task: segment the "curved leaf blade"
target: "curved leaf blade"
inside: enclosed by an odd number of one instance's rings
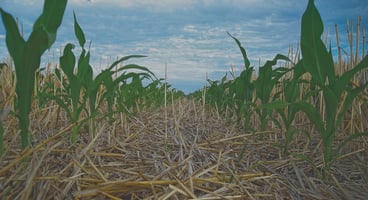
[[[84,33],[78,22],[74,11],[73,13],[74,22],[74,26],[75,36],[77,37],[79,44],[83,49],[86,41]]]
[[[245,68],[248,69],[250,66],[250,62],[248,58],[247,54],[244,48],[241,44],[239,40],[233,36],[228,32],[226,33],[235,41],[239,48],[242,54]]]

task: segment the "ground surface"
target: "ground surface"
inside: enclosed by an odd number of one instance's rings
[[[95,138],[91,139],[87,126],[81,129],[78,143],[70,144],[70,125],[60,112],[52,106],[32,113],[33,147],[21,152],[19,148],[19,138],[16,119],[10,116],[5,122],[5,154],[0,161],[0,195],[5,199],[368,199],[368,152],[367,137],[349,145],[342,153],[342,157],[333,166],[331,177],[328,181],[321,181],[319,173],[322,163],[321,146],[318,134],[313,133],[310,140],[301,133],[291,142],[289,155],[282,154],[280,147],[283,141],[282,131],[271,126],[267,131],[247,133],[236,125],[209,108],[205,108],[193,100],[182,99],[152,112],[141,112],[134,116],[126,117],[117,115],[114,123],[110,125],[104,120],[96,120]],[[292,155],[292,152],[307,155],[315,166],[302,159]],[[308,129],[308,125],[302,125]]]

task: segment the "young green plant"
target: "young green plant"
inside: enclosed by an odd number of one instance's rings
[[[293,77],[289,79],[285,79],[282,81],[283,91],[282,90],[283,97],[279,99],[275,99],[275,100],[271,102],[265,103],[259,106],[261,108],[271,109],[277,112],[281,118],[277,123],[280,128],[284,127],[286,131],[285,134],[285,139],[283,149],[284,154],[288,154],[288,147],[291,140],[293,136],[300,131],[300,130],[292,126],[295,119],[296,113],[300,111],[295,103],[299,102],[300,90],[300,83],[310,83],[300,78],[305,72],[301,62],[298,62],[295,66],[290,69]],[[310,135],[306,133],[308,137]]]
[[[227,75],[227,73],[221,80],[221,81],[208,79],[209,85],[206,89],[206,95],[207,103],[212,106],[218,109],[220,113],[222,113],[226,111],[229,107],[233,109],[233,98],[232,96],[228,94],[229,87],[231,86],[232,82],[233,81],[228,80]]]
[[[368,135],[368,132],[357,133],[353,133],[334,149],[335,138],[339,127],[346,113],[353,103],[355,98],[362,93],[368,84],[366,83],[357,87],[351,87],[350,82],[357,73],[364,69],[368,68],[368,56],[365,56],[362,61],[350,70],[339,76],[335,74],[335,72],[331,49],[328,51],[321,38],[323,31],[323,23],[320,15],[314,4],[314,0],[309,0],[307,8],[302,17],[301,38],[301,47],[302,59],[301,61],[305,71],[311,75],[316,87],[323,94],[324,110],[324,116],[319,112],[315,106],[306,101],[302,101],[295,104],[297,108],[305,112],[320,134],[322,139],[323,153],[323,178],[328,178],[333,163],[336,159],[341,148],[350,141],[356,138],[364,135]]]
[[[286,61],[290,62],[290,59],[286,56],[279,54],[272,60],[266,62],[263,66],[259,68],[259,74],[257,78],[254,82],[254,85],[256,93],[256,100],[259,99],[261,106],[256,106],[256,113],[258,114],[261,124],[260,131],[265,131],[268,121],[271,120],[275,121],[272,116],[274,110],[263,106],[262,105],[274,102],[274,104],[278,102],[277,99],[279,94],[274,94],[276,86],[280,83],[280,79],[288,72],[291,70],[283,67],[272,68],[277,64],[278,61]]]
[[[56,32],[61,23],[67,3],[67,0],[48,0],[44,2],[43,11],[34,24],[33,29],[27,41],[24,40],[20,33],[16,22],[12,15],[11,15],[0,8],[2,18],[6,31],[6,44],[10,54],[13,59],[17,78],[16,87],[16,92],[17,96],[15,106],[18,113],[17,114],[21,131],[21,146],[24,150],[31,142],[29,130],[29,114],[31,110],[33,91],[34,93],[35,72],[39,67],[43,53],[53,44],[56,38]]]
[[[76,62],[76,57],[73,52],[74,45],[69,43],[64,49],[63,55],[60,58],[60,69],[55,69],[55,74],[63,85],[63,87],[55,92],[51,91],[54,86],[50,85],[38,94],[41,99],[47,99],[54,100],[59,106],[65,110],[71,121],[74,125],[72,131],[71,139],[74,144],[77,140],[79,131],[83,123],[79,123],[82,112],[86,111],[88,114],[91,138],[94,136],[94,118],[101,113],[97,112],[104,100],[106,100],[108,109],[108,114],[111,123],[113,118],[113,111],[114,103],[120,83],[124,85],[127,79],[138,76],[151,77],[155,77],[153,73],[145,67],[134,64],[128,64],[123,66],[117,67],[119,64],[132,58],[141,58],[146,56],[136,55],[125,56],[114,62],[111,66],[100,73],[94,78],[92,66],[90,64],[90,52],[86,50],[84,46],[86,42],[84,33],[77,20],[74,13],[74,29],[76,37],[82,50],[77,63]],[[127,72],[130,70],[141,71],[140,73],[134,72]],[[117,73],[121,74],[114,79],[113,77]],[[77,64],[77,70],[74,69]],[[112,69],[117,68],[115,71]]]
[[[147,80],[152,81],[157,79],[154,73],[152,72],[146,67],[135,64],[128,64],[120,67],[116,70],[111,70],[119,64],[132,58],[141,58],[146,56],[138,55],[131,55],[122,58],[113,63],[109,68],[97,76],[95,80],[98,82],[98,77],[99,79],[101,75],[101,81],[104,86],[106,91],[104,93],[100,102],[101,103],[103,98],[105,98],[108,104],[110,123],[112,120],[112,110],[116,99],[117,103],[118,112],[126,112],[129,107],[135,105],[132,102],[145,95],[146,95],[143,89],[143,80]],[[121,73],[114,80],[113,75]]]
[[[229,33],[227,34],[235,41],[241,52],[243,57],[244,65],[245,69],[241,72],[240,76],[235,79],[229,88],[229,95],[234,98],[233,100],[233,104],[235,108],[238,121],[239,123],[242,118],[244,118],[244,123],[245,130],[252,130],[252,127],[250,127],[250,121],[253,114],[254,102],[253,103],[254,97],[254,92],[255,88],[253,79],[254,67],[250,67],[250,62],[248,58],[247,54],[244,48],[241,44],[240,41]]]
[[[288,149],[289,143],[290,143],[293,136],[294,135],[300,131],[292,126],[293,123],[295,119],[296,113],[300,110],[295,106],[294,102],[295,104],[298,100],[299,95],[300,97],[300,83],[303,83],[304,81],[300,79],[301,75],[305,73],[304,69],[301,62],[298,62],[293,68],[293,78],[284,80],[283,85],[284,86],[283,90],[285,105],[285,111],[284,108],[276,108],[277,111],[281,117],[283,123],[286,130],[285,137],[284,145],[283,148],[284,154],[288,153]]]

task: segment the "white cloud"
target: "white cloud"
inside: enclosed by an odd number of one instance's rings
[[[139,0],[141,1],[133,0],[69,0],[69,3],[76,5],[82,6],[95,5],[107,5],[116,6],[124,8],[145,8],[150,10],[159,11],[166,11],[183,10],[193,8],[205,7],[220,6],[236,7],[253,8],[263,8],[267,7],[280,6],[280,8],[293,8],[289,5],[293,5],[295,8],[295,3],[291,0],[284,1],[276,0],[220,0],[159,0],[161,1],[153,0]],[[27,0],[30,1],[41,1],[39,0]],[[249,9],[249,11],[255,11],[250,9]]]
[[[27,5],[33,5],[40,4],[42,5],[44,1],[42,0],[17,0],[9,1],[11,0],[6,0],[6,2],[13,2],[14,4]]]
[[[194,0],[162,0],[158,1],[154,0],[142,0],[138,1],[132,0],[70,0],[70,3],[77,5],[107,5],[116,6],[124,8],[130,8],[135,7],[144,8],[148,8],[151,10],[171,11],[177,9],[184,9],[193,6],[196,1]]]
[[[194,25],[188,25],[184,26],[183,30],[184,32],[197,33],[198,31],[196,26]]]

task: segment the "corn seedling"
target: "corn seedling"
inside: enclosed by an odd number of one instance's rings
[[[13,16],[1,9],[0,10],[2,18],[6,31],[6,44],[9,52],[12,57],[14,62],[17,80],[16,85],[16,95],[17,93],[16,104],[17,116],[19,121],[19,125],[21,130],[21,137],[22,139],[21,146],[24,150],[30,143],[29,122],[29,114],[31,109],[32,97],[34,90],[34,79],[35,73],[40,64],[41,56],[54,42],[56,38],[56,32],[61,23],[67,2],[66,0],[49,0],[44,2],[43,12],[34,24],[33,29],[27,41],[23,39],[18,29],[17,24],[13,17]]]
[[[227,75],[225,75],[221,80],[221,81],[208,79],[207,81],[209,82],[209,87],[205,89],[209,92],[206,92],[206,96],[207,102],[208,103],[212,106],[218,108],[221,113],[225,112],[229,107],[233,107],[232,102],[233,102],[233,98],[232,96],[228,94],[228,89],[232,82],[227,79]],[[203,95],[200,92],[197,98],[199,98]]]
[[[117,68],[119,64],[132,58],[141,58],[146,56],[138,55],[131,55],[119,59],[106,69],[101,72],[94,79],[92,67],[90,64],[90,52],[85,49],[86,40],[82,29],[78,23],[74,13],[74,26],[75,34],[82,49],[78,62],[76,63],[76,57],[73,52],[74,45],[69,43],[64,49],[64,53],[60,58],[60,69],[56,69],[55,73],[59,80],[63,85],[62,89],[57,89],[56,93],[51,91],[54,86],[50,85],[38,94],[40,98],[54,100],[59,106],[65,110],[70,120],[74,125],[71,139],[74,144],[77,141],[78,133],[82,125],[78,123],[80,116],[84,110],[88,113],[88,117],[90,121],[90,128],[91,136],[94,137],[94,123],[93,119],[100,114],[98,111],[105,99],[106,100],[108,109],[108,115],[110,119],[110,124],[113,120],[113,110],[115,99],[121,90],[125,99],[119,103],[124,104],[128,103],[131,107],[130,99],[134,99],[131,92],[127,89],[127,85],[135,85],[132,89],[136,95],[142,95],[139,89],[143,88],[142,83],[142,78],[151,78],[156,77],[148,68],[134,64],[128,64]],[[116,73],[121,73],[114,80],[113,77]],[[132,79],[131,84],[127,82]],[[77,70],[74,69],[77,64]],[[117,67],[115,71],[113,70]]]
[[[267,104],[271,102],[279,103],[276,99],[278,98],[277,95],[272,95],[276,87],[280,82],[280,80],[286,73],[290,71],[290,69],[282,67],[278,67],[273,70],[273,66],[277,64],[277,61],[281,60],[286,61],[290,61],[290,59],[283,55],[279,54],[271,61],[267,61],[263,66],[259,68],[259,74],[257,78],[254,82],[254,85],[257,99],[259,99],[261,105]],[[263,131],[266,129],[268,121],[272,119],[273,109],[265,107],[257,107],[256,112],[258,115],[261,122],[261,126],[260,130]]]
[[[251,67],[247,54],[244,48],[241,44],[240,41],[229,33],[227,34],[235,41],[241,52],[243,57],[244,65],[245,69],[241,72],[240,76],[235,79],[229,88],[229,95],[235,98],[233,100],[233,105],[235,105],[236,114],[239,123],[242,118],[244,119],[244,124],[245,130],[251,130],[250,123],[251,117],[253,113],[254,103],[254,94],[255,88],[253,80],[254,67]]]
[[[131,84],[138,87],[133,87],[137,90],[140,90],[142,85],[143,80],[147,79],[152,80],[156,77],[148,68],[134,64],[128,64],[124,66],[119,67],[117,71],[112,71],[113,68],[120,63],[127,60],[131,58],[141,58],[146,56],[136,55],[131,55],[122,58],[117,61],[106,70],[97,76],[95,79],[98,83],[97,78],[101,77],[102,83],[106,91],[102,94],[102,99],[100,99],[99,104],[100,105],[104,97],[108,103],[110,122],[112,119],[112,109],[114,105],[114,101],[117,99],[120,94],[121,96],[126,84],[130,85],[129,84],[128,80],[132,80]],[[113,79],[113,74],[117,73],[121,73],[117,78]],[[117,110],[120,111],[125,111],[123,110]],[[124,102],[119,102],[122,103]]]
[[[354,100],[367,87],[368,83],[355,87],[351,87],[350,82],[354,76],[362,70],[368,67],[368,58],[367,56],[358,64],[350,70],[344,73],[340,76],[336,76],[335,72],[331,49],[328,51],[321,38],[323,30],[323,24],[319,13],[314,4],[314,0],[309,0],[307,8],[302,18],[301,39],[301,51],[302,55],[301,64],[306,72],[310,74],[317,87],[322,93],[325,106],[324,109],[325,117],[311,104],[305,101],[297,102],[296,106],[307,114],[310,120],[319,132],[322,138],[324,163],[323,164],[323,177],[327,178],[332,165],[342,147],[348,142],[358,137],[368,134],[367,132],[357,133],[353,133],[340,144],[334,152],[334,143],[336,134],[344,116],[347,110],[351,107]]]
[[[279,82],[279,79],[290,70],[286,68],[277,68],[273,69],[273,67],[279,60],[290,61],[287,57],[279,54],[271,61],[267,61],[260,69],[259,77],[255,80],[253,79],[254,71],[254,67],[251,67],[246,51],[237,38],[236,38],[229,33],[228,34],[236,43],[242,54],[244,63],[244,68],[239,77],[234,77],[234,80],[228,80],[226,74],[221,81],[216,81],[208,80],[210,86],[206,95],[209,103],[219,107],[221,112],[223,112],[229,108],[235,113],[238,123],[242,120],[244,120],[244,126],[247,130],[251,130],[250,121],[255,110],[261,120],[261,129],[264,130],[272,113],[272,109],[256,106],[257,100],[259,100],[262,105],[274,100],[271,97],[273,91]]]
[[[143,107],[150,108],[156,108],[159,106],[164,105],[165,97],[165,91],[172,94],[173,98],[174,99],[178,99],[185,96],[183,92],[179,91],[174,88],[169,84],[164,82],[163,83],[164,79],[158,79],[153,81],[146,86],[144,88],[144,96],[140,97],[142,98]]]
[[[364,57],[361,62],[351,69],[339,75],[335,74],[334,64],[331,51],[326,48],[325,44],[322,40],[323,24],[320,16],[313,0],[309,0],[307,8],[302,18],[301,35],[301,53],[302,57],[295,66],[289,69],[280,67],[272,69],[278,60],[291,61],[287,56],[278,55],[271,61],[266,62],[264,66],[260,67],[259,74],[256,80],[252,80],[253,69],[250,65],[245,49],[241,45],[238,39],[229,34],[235,41],[240,49],[243,56],[245,68],[238,77],[231,81],[226,81],[226,75],[221,82],[217,81],[210,81],[211,86],[207,91],[206,97],[208,102],[214,101],[210,98],[215,98],[216,105],[223,105],[232,108],[237,115],[238,123],[241,118],[244,122],[245,130],[250,130],[250,120],[254,111],[258,114],[261,124],[261,130],[265,129],[269,120],[272,119],[271,115],[276,111],[282,119],[277,124],[286,128],[284,147],[284,153],[287,153],[289,144],[292,138],[299,130],[292,126],[296,115],[300,111],[304,112],[320,134],[322,139],[323,155],[323,163],[322,176],[327,179],[333,163],[336,159],[341,149],[350,141],[354,139],[368,134],[367,132],[352,133],[349,137],[339,144],[335,145],[335,138],[339,127],[347,111],[351,108],[354,101],[367,87],[368,83],[362,83],[360,86],[351,84],[355,76],[359,73],[368,68],[368,56]],[[275,93],[275,88],[283,79],[283,95]],[[307,85],[307,91],[300,92],[303,85]],[[284,75],[289,72],[292,74],[293,78],[288,78]],[[309,76],[309,79],[305,79],[304,76]],[[323,106],[316,106],[317,103]],[[303,154],[302,157],[306,158]]]
[[[293,68],[293,78],[284,80],[284,100],[287,104],[285,107],[286,111],[282,108],[276,108],[278,112],[281,117],[283,123],[286,130],[285,136],[284,147],[284,153],[285,155],[288,151],[288,147],[290,142],[292,138],[299,130],[292,127],[292,125],[295,119],[296,114],[299,110],[293,103],[297,102],[300,95],[300,84],[304,82],[304,81],[300,79],[301,75],[305,73],[300,62]]]
[[[81,125],[78,122],[80,115],[85,107],[87,99],[85,94],[81,98],[81,93],[83,92],[81,80],[76,77],[83,77],[82,70],[80,70],[75,76],[74,71],[74,67],[76,63],[74,55],[72,52],[73,46],[72,44],[67,44],[64,50],[63,54],[60,58],[60,66],[62,70],[58,69],[55,69],[55,74],[58,80],[62,83],[62,87],[60,88],[55,87],[53,82],[48,83],[41,91],[40,90],[38,96],[41,104],[47,103],[50,100],[54,100],[66,113],[70,120],[74,125],[72,131],[72,141],[76,141],[77,137],[77,133]],[[66,74],[67,78],[63,76]]]

